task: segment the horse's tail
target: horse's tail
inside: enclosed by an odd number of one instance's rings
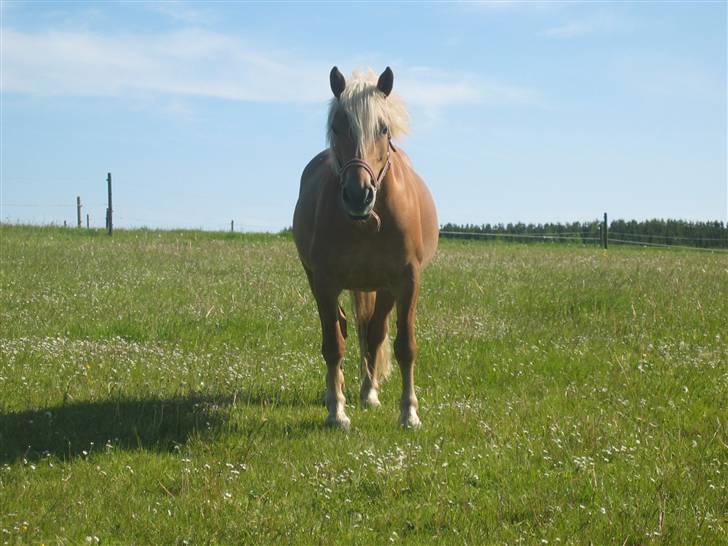
[[[368,327],[374,313],[376,298],[376,292],[351,291],[350,293],[352,298],[356,323],[356,328],[359,341],[360,351],[360,373],[363,378],[368,372]],[[385,338],[377,352],[375,361],[376,365],[374,372],[374,378],[378,381],[383,381],[389,377],[391,369],[391,344],[388,335],[388,318],[385,322]]]

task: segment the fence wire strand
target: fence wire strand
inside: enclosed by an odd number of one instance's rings
[[[608,242],[613,243],[640,246],[645,246],[663,248],[675,249],[694,250],[714,252],[724,253],[728,253],[728,249],[680,245],[676,245],[657,243],[652,243],[641,241],[634,241],[608,238]]]
[[[650,234],[634,234],[609,231],[609,235],[615,235],[621,237],[646,238],[644,237],[674,240],[699,241],[718,241],[728,243],[728,238],[695,237],[690,237]]]
[[[565,236],[556,234],[554,235],[520,234],[485,232],[486,233],[470,232],[440,231],[440,235],[449,238],[494,238],[529,239],[545,241],[578,242],[600,242],[603,240],[599,237]],[[680,245],[656,243],[608,237],[608,243],[612,243],[630,245],[674,249],[709,251],[712,252],[727,253],[728,249],[723,248]],[[709,240],[708,238],[681,238],[684,240],[702,241]],[[714,239],[718,241],[723,241],[723,239]]]
[[[464,232],[440,231],[440,235],[444,235],[448,237],[473,237],[477,238],[484,237],[526,238],[544,240],[557,240],[590,241],[597,241],[602,240],[598,237],[584,237],[577,235],[543,234],[545,235],[533,234],[522,234],[483,232]]]

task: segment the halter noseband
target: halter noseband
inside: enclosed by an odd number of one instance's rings
[[[347,170],[354,167],[358,167],[364,169],[371,177],[375,191],[379,190],[382,182],[388,171],[391,165],[390,150],[396,151],[390,137],[388,144],[386,160],[384,165],[377,176],[370,165],[362,159],[355,157],[346,162],[339,171],[339,185],[343,187],[344,181],[344,177]]]

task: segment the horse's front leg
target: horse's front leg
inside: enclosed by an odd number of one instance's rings
[[[345,412],[344,379],[342,367],[345,345],[338,305],[338,291],[333,291],[318,283],[311,283],[315,285],[314,292],[317,303],[322,329],[322,354],[327,365],[326,388],[325,402],[329,413],[325,421],[326,425],[349,429],[350,421]]]
[[[397,333],[394,345],[395,353],[402,375],[402,391],[400,421],[401,426],[409,428],[419,428],[421,424],[417,413],[418,405],[414,384],[414,374],[416,354],[415,327],[416,308],[419,289],[419,269],[414,266],[410,266],[405,275],[397,300]]]

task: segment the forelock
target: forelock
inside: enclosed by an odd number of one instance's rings
[[[332,126],[334,118],[338,111],[343,110],[348,118],[354,138],[358,146],[365,147],[376,139],[380,133],[382,121],[387,124],[391,138],[398,138],[409,132],[408,114],[404,104],[400,97],[393,91],[387,98],[377,87],[378,76],[373,70],[369,69],[365,71],[355,71],[351,79],[347,81],[346,86],[339,98],[331,100],[329,110],[327,130],[327,138],[330,145],[333,139]]]

